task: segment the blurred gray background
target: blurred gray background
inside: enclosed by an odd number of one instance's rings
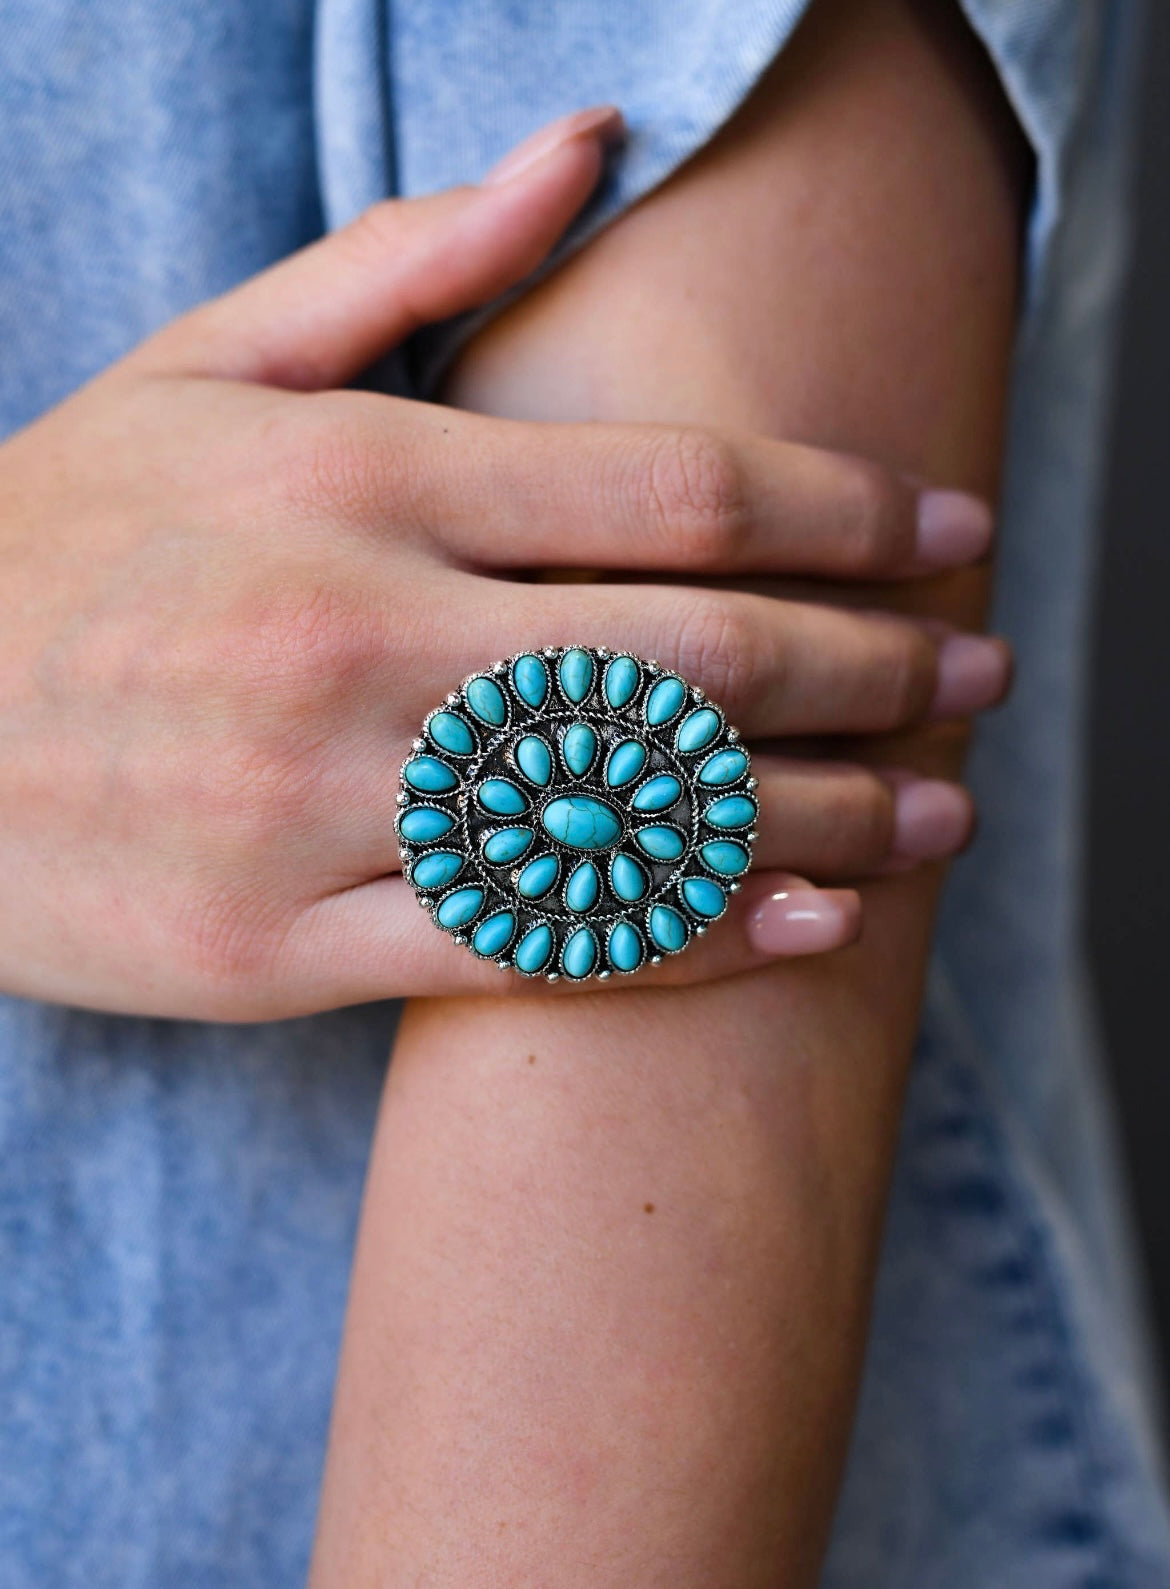
[[[1088,886],[1090,945],[1113,1069],[1155,1316],[1161,1334],[1164,1379],[1170,1388],[1170,886],[1170,433],[1167,373],[1170,368],[1170,52],[1170,4],[1154,0],[1147,7],[1148,32],[1140,115],[1136,244],[1118,369],[1109,478],[1104,506],[1105,546],[1098,586],[1090,790],[1092,833]]]

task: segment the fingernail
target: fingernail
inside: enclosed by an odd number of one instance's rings
[[[955,854],[969,840],[974,822],[974,805],[967,792],[959,786],[942,780],[912,778],[896,787],[894,799],[894,827],[890,855],[901,862],[939,859]]]
[[[854,890],[819,890],[801,886],[780,889],[767,896],[748,915],[747,929],[750,942],[759,952],[779,956],[796,956],[820,953],[848,945],[859,936],[861,921],[860,897]]]
[[[616,106],[599,106],[563,117],[540,129],[510,152],[484,176],[480,186],[496,186],[513,180],[524,173],[554,150],[574,139],[591,136],[608,145],[617,142],[625,132],[624,118]]]
[[[1010,647],[1000,638],[959,634],[947,638],[940,644],[937,655],[937,684],[930,712],[933,717],[966,716],[997,704],[1004,696],[1010,682],[1012,661]]]
[[[917,554],[922,561],[941,567],[957,566],[972,562],[985,555],[992,542],[994,525],[991,509],[982,499],[967,493],[951,490],[932,489],[921,492],[917,502]]]

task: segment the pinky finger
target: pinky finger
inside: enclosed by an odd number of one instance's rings
[[[781,958],[820,954],[850,945],[861,935],[861,902],[854,889],[820,889],[788,872],[754,873],[730,902],[725,918],[678,956],[669,956],[630,975],[573,981],[566,977],[551,985],[542,977],[528,977],[478,958],[431,924],[404,878],[389,875],[319,900],[300,917],[282,946],[283,974],[291,1014],[388,998],[433,996],[558,996],[585,993],[611,994],[622,989],[685,985],[740,974]]]

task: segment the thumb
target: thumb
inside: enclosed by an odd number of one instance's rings
[[[513,151],[479,186],[463,186],[415,200],[388,200],[374,206],[347,225],[169,324],[130,355],[126,363],[142,371],[236,379],[307,391],[343,385],[420,326],[487,302],[538,266],[597,184],[606,147],[622,135],[623,122],[616,108],[603,107],[574,114],[547,125]]]

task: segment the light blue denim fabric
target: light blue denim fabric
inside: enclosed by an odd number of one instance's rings
[[[826,1589],[1143,1589],[1170,1584],[1170,1527],[1153,1440],[1145,1350],[1081,970],[1077,916],[1084,618],[1114,317],[1124,255],[1125,154],[1136,16],[1128,0],[964,0],[1038,156],[1013,410],[998,616],[1020,653],[1015,701],[982,729],[973,766],[984,829],[950,884],[907,1111],[854,1448],[824,1579]],[[121,1019],[0,999],[0,1585],[8,1589],[296,1584],[307,1560],[358,1197],[395,1012],[389,1004],[257,1029]],[[0,0],[0,433],[30,420],[175,312],[230,285],[390,191],[416,193],[473,177],[548,116],[601,99],[621,102],[634,130],[629,148],[569,247],[670,173],[730,114],[800,19],[802,0],[251,0]],[[419,340],[414,367],[426,384],[470,326],[466,321]]]

